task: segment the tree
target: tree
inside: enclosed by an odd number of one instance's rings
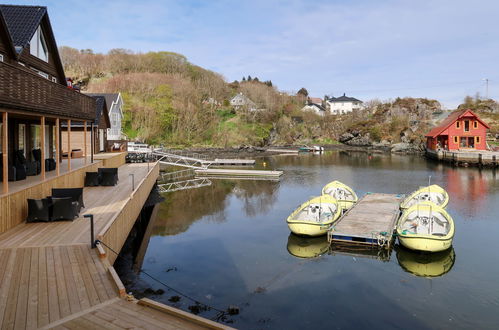
[[[252,80],[251,76],[249,74],[247,80],[247,81],[251,82]]]
[[[243,76],[242,80],[243,82],[246,81],[246,78]]]
[[[306,88],[302,87],[304,88],[302,88],[296,93],[299,95],[307,97],[309,94]]]
[[[253,81],[258,82],[259,82],[259,80],[256,76],[253,80]]]

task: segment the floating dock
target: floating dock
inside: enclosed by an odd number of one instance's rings
[[[369,193],[362,198],[335,223],[328,232],[328,240],[332,246],[338,242],[342,243],[359,244],[382,247],[388,249],[391,247],[393,240],[393,232],[400,214],[399,205],[403,199],[403,195],[376,193]]]
[[[255,165],[255,160],[247,159],[216,159],[208,162],[206,162],[213,166],[228,166],[226,165],[235,166],[250,166]]]
[[[209,177],[215,177],[219,176],[237,178],[237,177],[246,178],[278,178],[284,173],[281,171],[259,170],[230,169],[213,169],[207,168],[209,169],[199,169],[195,170],[196,176]]]
[[[290,153],[295,154],[299,153],[299,150],[297,149],[282,149],[274,148],[270,148],[265,151],[270,152],[283,153],[292,154]]]

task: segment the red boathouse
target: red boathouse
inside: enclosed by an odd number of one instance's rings
[[[441,124],[434,128],[426,135],[427,141],[427,149],[432,150],[444,149],[445,150],[462,150],[464,149],[487,150],[486,137],[486,132],[490,127],[477,116],[474,112],[469,109],[452,112]]]

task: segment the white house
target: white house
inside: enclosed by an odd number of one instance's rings
[[[314,103],[308,103],[308,104],[304,106],[301,110],[303,111],[307,111],[316,113],[317,115],[324,116],[326,112],[326,109],[321,105]]]
[[[244,108],[252,111],[257,110],[257,105],[251,100],[242,93],[241,92],[236,95],[230,100],[230,104],[237,110]]]
[[[326,106],[329,110],[331,114],[335,115],[340,114],[345,114],[353,111],[354,110],[358,110],[362,109],[363,103],[362,101],[352,97],[347,97],[344,93],[343,96],[337,97],[326,97]]]
[[[93,96],[102,96],[106,98],[107,109],[109,116],[111,127],[107,129],[107,141],[122,140],[122,121],[124,117],[123,114],[123,100],[120,93],[103,93],[101,94],[87,94]]]

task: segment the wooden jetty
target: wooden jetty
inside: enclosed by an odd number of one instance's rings
[[[355,244],[361,244],[373,246],[377,246],[389,249],[393,241],[393,232],[400,214],[399,205],[403,199],[403,195],[376,193],[369,193],[362,198],[337,221],[328,232],[328,240],[334,246],[336,242]]]
[[[499,151],[483,151],[475,150],[461,151],[463,150],[455,151],[451,151],[441,150],[437,151],[433,150],[427,150],[425,155],[429,158],[434,159],[441,161],[450,163],[456,165],[463,165],[465,166],[472,165],[490,167],[495,167],[499,166]]]
[[[299,153],[299,150],[297,149],[284,149],[274,148],[270,148],[265,151],[270,152],[280,153],[291,154],[295,154]]]
[[[231,169],[213,169],[210,168],[206,169],[199,169],[195,170],[196,176],[209,177],[215,177],[220,176],[238,178],[236,177],[247,178],[279,178],[283,173],[283,171],[258,170]]]
[[[119,180],[116,186],[85,187],[83,195],[85,206],[77,220],[68,221],[28,223],[21,221],[4,229],[0,236],[0,329],[125,329],[133,328],[166,329],[178,328],[193,329],[208,328],[228,329],[228,327],[189,313],[146,299],[138,300],[126,294],[126,289],[112,266],[117,256],[101,244],[92,250],[90,243],[90,222],[82,216],[89,213],[94,215],[96,237],[116,251],[120,251],[144,204],[159,174],[159,163],[149,164],[144,163],[124,164],[124,156],[119,154],[70,171],[65,180],[70,185],[82,185],[85,170],[108,166],[119,167]],[[19,187],[8,195],[0,197],[13,201],[17,194],[29,192],[31,187]],[[47,194],[53,179],[48,178],[40,184],[49,188],[40,189],[40,197]],[[12,201],[1,208],[2,214],[15,207]],[[24,207],[26,202],[24,194],[19,199]],[[56,186],[64,186],[61,181]]]
[[[226,165],[233,166],[250,166],[255,165],[255,160],[247,159],[216,159],[208,162],[212,166],[228,166]]]

